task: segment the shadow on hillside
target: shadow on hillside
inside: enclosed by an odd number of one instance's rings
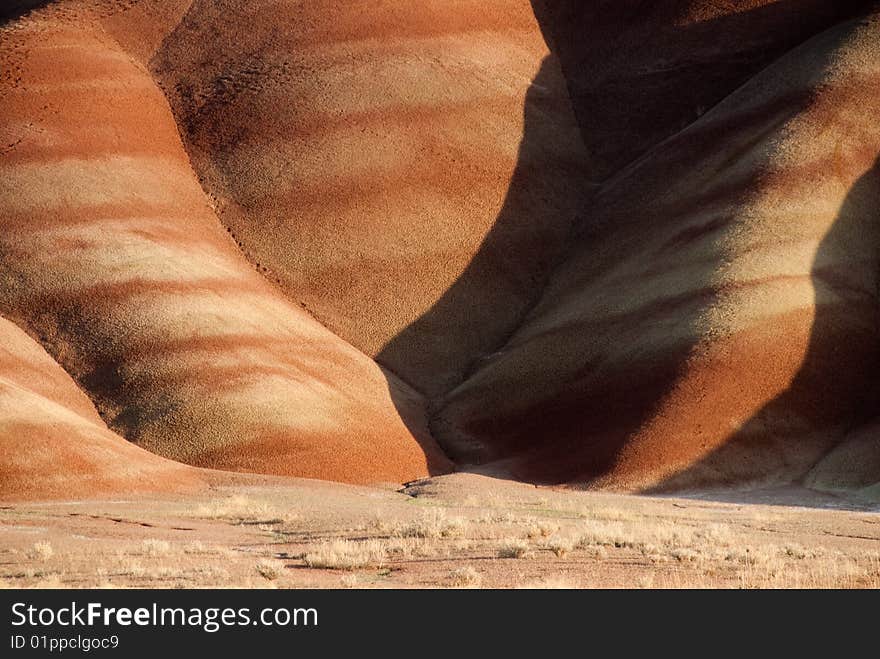
[[[0,27],[4,24],[22,17],[34,10],[50,4],[54,4],[58,0],[5,0],[0,8]]]
[[[580,134],[590,159],[597,153],[602,160],[595,174],[611,174],[603,165],[620,164],[611,147],[620,136],[620,127],[607,117],[608,104],[656,102],[659,83],[664,94],[675,98],[679,111],[672,119],[664,113],[660,133],[655,130],[638,145],[642,152],[699,116],[692,86],[709,73],[706,62],[686,71],[643,80],[643,88],[623,90],[611,85],[614,95],[596,106],[596,96],[584,93],[576,49],[588,33],[579,10],[589,3],[531,1],[551,53],[534,79],[525,98],[524,125],[518,164],[511,178],[507,198],[492,229],[461,276],[430,309],[386,344],[376,357],[380,364],[410,363],[421,381],[399,372],[426,395],[433,434],[447,454],[461,466],[473,466],[531,454],[536,443],[544,445],[535,454],[530,467],[498,472],[502,475],[535,482],[559,482],[600,476],[612,466],[624,444],[647,420],[676,381],[699,336],[702,306],[690,300],[681,301],[680,327],[689,327],[691,340],[656,361],[646,361],[640,373],[628,375],[635,380],[599,386],[590,379],[591,364],[583,364],[578,379],[550,404],[513,418],[483,420],[466,428],[466,435],[477,438],[477,444],[463,445],[456,432],[437,428],[434,404],[481,366],[481,360],[502,347],[540,295],[565,246],[543,243],[537,251],[528,238],[530,227],[543,224],[551,214],[558,228],[560,212],[581,241],[591,239],[588,203],[594,191],[585,175],[579,185],[553,171],[534,167],[536,155],[542,153],[548,132],[555,130],[542,106],[557,80],[558,62],[562,62],[564,92],[572,103]],[[785,24],[798,0],[782,0],[771,5],[704,22],[662,37],[684,42],[712,40],[714,35],[747,30],[751,20]],[[754,62],[728,64],[723,77],[724,96],[782,52],[764,52]],[[805,367],[802,390],[809,389],[834,355],[828,354],[813,358]],[[711,296],[716,263],[707,263],[694,288]],[[482,320],[489,308],[503,308],[506,322],[488,325]],[[778,405],[809,405],[811,398],[796,395]],[[799,25],[798,42],[815,35]],[[527,372],[521,373],[523,390],[533,385]],[[631,329],[636,319],[622,320],[621,333]],[[457,351],[464,342],[470,349],[465,359]],[[631,159],[635,154],[629,146],[618,152]],[[649,104],[640,114],[652,118]],[[642,140],[644,131],[636,126],[635,133]],[[537,359],[531,368],[541,368],[544,363]],[[848,382],[840,391],[849,391],[854,385]],[[402,411],[412,404],[397,404]]]
[[[847,432],[877,417],[880,403],[880,300],[880,162],[879,157],[873,167],[861,176],[846,196],[831,228],[818,246],[811,270],[815,313],[803,362],[788,388],[757,412],[719,448],[698,463],[669,479],[653,491],[661,492],[702,486],[747,483],[756,473],[783,474],[791,468],[800,476],[810,464],[792,463],[792,457],[819,459],[844,438]],[[880,472],[874,480],[880,481]]]
[[[654,2],[583,2],[579,0],[530,0],[546,37],[566,71],[572,102],[589,151],[603,175],[611,175],[661,141],[690,124],[774,60],[825,29],[855,15],[869,5],[872,0],[776,0],[700,21],[684,20],[699,5],[713,4],[670,0]]]
[[[430,396],[441,394],[458,384],[474,366],[473,361],[493,351],[503,343],[542,289],[547,273],[560,254],[591,189],[585,162],[576,162],[574,158],[556,158],[551,145],[558,142],[559,120],[567,117],[572,124],[565,127],[569,134],[578,135],[573,116],[564,117],[557,107],[565,92],[565,84],[557,63],[548,57],[543,63],[527,91],[524,104],[524,129],[516,163],[505,198],[495,221],[466,268],[430,309],[387,343],[376,358],[385,366],[400,364],[405,370],[399,374]]]

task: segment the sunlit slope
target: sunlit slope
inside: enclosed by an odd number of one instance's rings
[[[408,480],[447,465],[424,431],[419,395],[330,332],[282,295],[247,262],[216,218],[191,169],[166,100],[150,76],[87,12],[82,14],[63,4],[58,12],[37,13],[7,29],[0,43],[0,61],[16,75],[3,78],[0,126],[4,146],[0,166],[0,307],[27,325],[93,401],[111,429],[143,448],[192,465],[353,481]]]
[[[216,201],[219,216],[249,258],[292,299],[303,303],[322,323],[427,394],[440,394],[458,382],[473,361],[502,343],[538,293],[590,191],[591,172],[558,63],[549,53],[529,0],[344,2],[329,0],[272,3],[271,8],[243,0],[196,0],[151,62],[169,98],[197,172]]]

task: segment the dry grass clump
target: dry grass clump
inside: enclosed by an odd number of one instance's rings
[[[479,587],[482,581],[481,575],[471,566],[464,566],[450,571],[449,576],[449,582],[451,587],[456,588],[472,588]]]
[[[281,561],[272,559],[262,558],[255,564],[255,568],[258,574],[267,580],[272,581],[276,580],[283,573],[284,565]]]
[[[145,539],[141,544],[139,553],[143,555],[152,557],[167,556],[171,551],[171,545],[169,542],[157,539]]]
[[[696,563],[704,558],[699,551],[688,548],[672,548],[669,552],[670,557],[682,563]]]
[[[511,540],[500,546],[498,550],[498,557],[505,559],[518,559],[526,557],[529,553],[529,545],[525,541],[519,540]]]
[[[617,522],[592,522],[577,543],[577,548],[586,548],[595,546],[620,548],[635,547],[638,543],[634,531]]]
[[[559,558],[563,558],[573,551],[575,548],[576,542],[570,538],[556,538],[546,543],[545,547],[555,554],[555,556]]]
[[[511,524],[520,522],[521,520],[518,516],[511,512],[507,511],[488,511],[479,517],[477,521],[482,524]]]
[[[391,520],[385,515],[377,512],[374,517],[366,522],[363,526],[361,530],[380,535],[393,535],[399,524]]]
[[[703,551],[736,546],[737,534],[728,526],[721,524],[714,524],[701,528],[685,526],[666,521],[659,521],[649,525],[620,522],[591,521],[577,544],[578,548],[598,546],[637,550],[647,554],[657,555],[664,553],[671,556],[672,550],[686,550]]]
[[[744,588],[850,588],[863,587],[863,574],[856,562],[848,559],[816,564],[799,565],[793,568],[787,567],[784,562],[778,559],[755,568],[750,566],[738,572],[739,587]]]
[[[393,535],[405,538],[423,538],[430,539],[460,537],[465,534],[466,521],[459,517],[448,518],[444,509],[432,509],[424,513],[420,518],[393,530]]]
[[[826,553],[820,548],[807,548],[797,544],[790,544],[783,547],[782,551],[786,557],[798,560],[813,559],[823,557]]]
[[[196,507],[192,514],[195,517],[203,519],[218,519],[234,521],[238,523],[251,522],[273,523],[290,522],[298,520],[301,516],[294,511],[280,508],[267,501],[258,500],[242,495],[235,495],[227,497],[219,498]]]
[[[54,556],[54,550],[50,542],[45,541],[41,541],[35,543],[31,548],[26,551],[26,555],[28,559],[36,561],[45,562],[49,561]]]
[[[644,520],[644,515],[635,511],[594,505],[592,506],[581,506],[571,511],[580,517],[592,520],[612,522],[638,522]]]
[[[195,541],[185,544],[182,549],[184,553],[188,555],[221,556],[229,557],[234,556],[235,552],[229,547],[214,545],[209,545],[199,541]]]
[[[199,506],[194,510],[194,515],[201,518],[210,519],[264,519],[270,515],[271,509],[268,503],[256,501],[241,495],[232,496],[214,500]]]
[[[559,530],[559,525],[548,521],[528,520],[526,532],[529,539],[545,538],[549,537]]]
[[[318,545],[303,555],[304,564],[310,568],[350,570],[369,567],[381,567],[388,559],[386,547],[380,542],[375,540],[352,541],[348,540],[335,540]]]
[[[429,539],[414,537],[402,538],[397,537],[389,539],[385,544],[384,547],[388,556],[405,560],[416,558],[434,558],[447,555],[450,548],[441,543],[434,542]]]
[[[112,578],[123,578],[154,581],[170,581],[177,584],[188,584],[194,582],[201,585],[224,585],[229,582],[230,574],[228,570],[220,566],[208,565],[187,566],[183,565],[144,565],[140,560],[129,558],[120,559],[114,566],[99,568],[95,572],[100,584],[109,584]]]

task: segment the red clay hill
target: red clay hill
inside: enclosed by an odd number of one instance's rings
[[[805,0],[610,2],[495,0],[252,2],[244,0],[61,0],[12,2],[0,21],[0,499],[130,491],[149,480],[158,489],[198,487],[210,478],[204,468],[363,482],[402,482],[459,467],[535,482],[632,489],[801,482],[822,489],[868,489],[880,482],[880,378],[880,165],[880,10],[873,2]]]

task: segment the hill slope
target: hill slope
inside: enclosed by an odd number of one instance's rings
[[[5,501],[59,498],[86,498],[110,494],[197,490],[207,484],[197,470],[161,458],[134,446],[108,430],[89,400],[69,377],[38,344],[8,320],[0,318],[0,499]]]
[[[420,395],[328,331],[283,296],[245,260],[220,225],[191,170],[166,101],[149,74],[102,29],[92,13],[61,8],[21,22],[2,39],[4,68],[17,68],[16,78],[4,81],[2,118],[6,147],[0,161],[0,282],[0,307],[30,329],[95,402],[110,427],[134,443],[162,455],[199,466],[357,481],[408,480],[447,466],[445,460],[422,428]]]
[[[880,151],[880,131],[873,119],[880,86],[880,26],[876,15],[869,20],[846,23],[815,37],[758,75],[690,127],[666,141],[606,184],[594,200],[577,240],[527,321],[488,363],[444,400],[434,429],[462,460],[502,461],[518,476],[552,481],[589,480],[626,487],[672,486],[802,477],[872,405],[878,354],[877,312],[880,181],[875,159]]]
[[[148,458],[142,449],[194,466],[360,482],[406,481],[460,465],[523,480],[635,489],[800,481],[817,488],[872,490],[880,480],[877,443],[880,265],[880,127],[880,10],[870,1],[791,0],[618,2],[495,0],[252,2],[241,0],[60,0],[14,3],[0,18],[0,310],[4,335],[28,355],[25,369],[9,352],[0,435],[10,493],[45,466],[45,457],[74,449],[91,478],[102,471],[95,447],[108,445],[108,473],[129,456],[135,469],[169,470],[169,482],[189,487],[195,471]],[[33,470],[20,446],[19,407],[32,411]],[[49,476],[34,492],[58,490]]]

